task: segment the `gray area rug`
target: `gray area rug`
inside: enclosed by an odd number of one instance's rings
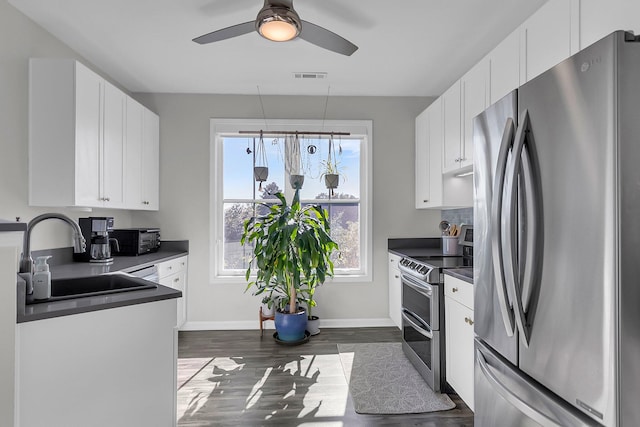
[[[366,343],[362,344],[338,344],[339,355],[349,387],[349,391],[353,400],[355,411],[362,414],[401,414],[430,412],[448,410],[454,408],[455,404],[446,394],[436,393],[427,384],[403,353],[401,343]]]

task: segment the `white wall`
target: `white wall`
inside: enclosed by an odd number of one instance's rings
[[[0,218],[11,220],[19,216],[24,223],[43,212],[61,212],[76,220],[80,217],[108,215],[115,217],[116,226],[126,227],[131,225],[131,216],[128,211],[106,210],[95,209],[91,212],[81,212],[77,210],[54,208],[30,208],[28,204],[28,57],[54,57],[77,58],[87,65],[92,66],[69,48],[15,9],[4,0],[0,0]],[[46,221],[35,227],[32,236],[32,250],[72,246],[70,228],[58,221]]]
[[[166,94],[133,94],[142,102],[160,115],[161,191],[159,213],[133,213],[133,222],[137,225],[160,224],[164,239],[190,239],[188,307],[188,328],[216,328],[257,327],[258,299],[244,292],[245,284],[209,284],[209,170],[210,118],[262,118],[258,96]],[[373,283],[327,283],[317,291],[318,308],[314,310],[327,325],[345,324],[335,319],[350,319],[350,324],[374,324],[388,319],[387,256],[387,238],[392,237],[421,237],[438,235],[439,211],[418,210],[414,209],[414,118],[431,102],[430,98],[348,97],[329,97],[326,119],[373,119]],[[269,119],[322,119],[326,97],[263,96],[265,113]]]

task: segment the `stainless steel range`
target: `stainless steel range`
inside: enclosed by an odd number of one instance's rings
[[[401,271],[402,289],[402,321],[403,349],[406,356],[434,391],[441,391],[445,383],[444,306],[443,269],[471,266],[472,262],[469,257],[447,256],[435,256],[431,257],[403,257],[398,265]]]

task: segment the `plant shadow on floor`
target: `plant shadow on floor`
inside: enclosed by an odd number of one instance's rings
[[[234,414],[239,426],[244,425],[243,418],[264,420],[261,425],[281,425],[283,420],[312,421],[322,405],[322,401],[315,400],[312,407],[305,406],[305,397],[313,385],[317,383],[321,371],[313,364],[317,356],[275,356],[266,366],[263,357],[215,357],[198,373],[191,378],[178,392],[178,425],[212,425],[218,413]]]

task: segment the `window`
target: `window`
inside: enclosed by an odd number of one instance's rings
[[[289,202],[295,193],[289,181],[292,174],[304,174],[304,182],[299,194],[303,204],[319,204],[329,212],[331,223],[331,235],[341,248],[334,260],[336,280],[370,281],[371,248],[370,191],[370,170],[371,121],[311,121],[283,120],[273,121],[253,120],[211,119],[211,273],[213,281],[243,280],[252,255],[252,248],[240,244],[244,221],[265,208],[261,204],[279,202],[272,194],[282,191]],[[340,176],[339,187],[332,191],[326,188],[323,171],[330,152],[335,158]],[[350,135],[272,135],[269,131],[327,132],[346,133]],[[268,177],[263,183],[254,180],[254,166],[264,166],[268,166]],[[260,129],[265,132],[262,141],[263,152],[261,148]]]

